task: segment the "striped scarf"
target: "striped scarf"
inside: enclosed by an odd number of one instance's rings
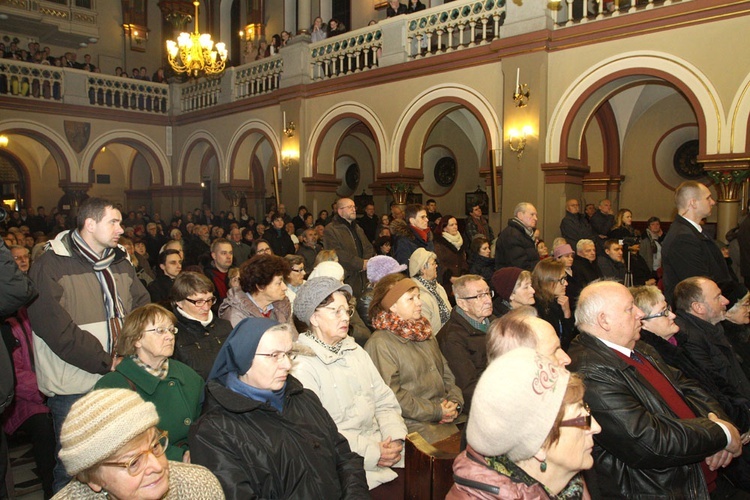
[[[115,248],[106,248],[100,258],[81,237],[78,230],[70,231],[73,248],[83,257],[90,262],[101,287],[103,296],[108,327],[108,344],[104,348],[114,357],[116,353],[116,347],[125,314],[125,310],[118,293],[113,273],[109,268],[116,256]]]
[[[439,293],[438,293],[436,280],[427,280],[418,275],[415,279],[424,286],[427,291],[435,298],[438,305],[439,313],[441,324],[445,324],[448,320],[450,316],[450,311]]]

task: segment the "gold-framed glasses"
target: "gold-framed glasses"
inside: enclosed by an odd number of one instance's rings
[[[132,457],[126,462],[102,462],[100,465],[125,468],[129,475],[135,477],[144,471],[148,462],[148,454],[152,454],[156,457],[162,456],[165,452],[168,446],[168,431],[161,431],[151,443],[148,449],[137,454]]]

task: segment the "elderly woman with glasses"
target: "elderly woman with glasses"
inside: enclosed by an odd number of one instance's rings
[[[409,273],[418,286],[422,303],[422,313],[430,322],[433,333],[437,334],[449,319],[452,309],[446,290],[438,280],[438,263],[436,254],[423,248],[419,248],[413,252],[409,259]]]
[[[455,423],[462,411],[464,402],[461,389],[455,384],[455,378],[442,354],[429,322],[423,315],[419,289],[416,282],[399,274],[390,274],[381,279],[375,286],[369,312],[372,324],[376,329],[365,347],[385,382],[395,393],[401,407],[403,416],[409,432],[418,432],[429,442],[435,442],[450,436],[458,431]]]
[[[480,379],[474,394],[473,409],[469,417],[466,434],[468,446],[455,460],[453,466],[455,484],[445,498],[449,500],[473,498],[532,499],[591,499],[580,471],[593,467],[592,449],[594,444],[593,436],[602,430],[583,401],[585,387],[581,378],[530,348],[520,347],[501,356],[491,363]]]
[[[74,479],[53,498],[82,500],[108,498],[117,500],[141,498],[156,499],[185,499],[196,498],[221,500],[224,496],[217,478],[203,467],[168,460],[165,453],[169,448],[169,434],[156,428],[160,418],[153,404],[145,401],[134,391],[123,389],[103,389],[92,391],[73,404],[61,429],[61,448],[59,456],[67,471]]]
[[[316,393],[336,424],[340,433],[346,437],[352,450],[364,458],[364,465],[370,490],[393,480],[398,476],[390,467],[403,467],[402,459],[403,443],[407,430],[401,415],[401,409],[393,392],[384,382],[369,356],[348,334],[349,330],[351,287],[332,277],[319,277],[308,280],[299,290],[294,305],[295,315],[309,327],[308,331],[301,334],[299,340],[301,354],[292,369],[293,375],[299,379],[305,387]]]
[[[215,315],[211,309],[216,300],[214,293],[214,286],[212,281],[204,275],[196,272],[182,272],[175,279],[170,292],[170,299],[179,334],[175,339],[174,359],[184,363],[194,370],[205,380],[210,371],[222,345],[232,330],[231,323]]]
[[[209,376],[204,413],[191,430],[190,443],[196,462],[205,466],[217,476],[228,499],[273,498],[307,498],[312,499],[367,498],[368,491],[361,457],[352,451],[317,396],[289,373],[295,356],[292,327],[264,318],[247,318],[237,325],[223,346]]]
[[[725,381],[717,380],[702,363],[694,358],[688,350],[681,346],[677,335],[680,329],[674,321],[676,317],[661,291],[656,286],[642,286],[629,289],[634,299],[634,304],[646,315],[641,321],[643,325],[640,332],[640,340],[654,347],[668,365],[678,369],[686,376],[696,381],[719,402],[724,410],[740,431],[746,433],[750,430],[750,401],[731,388]]]
[[[191,461],[187,441],[189,427],[200,414],[204,382],[200,375],[186,365],[170,358],[174,354],[175,338],[177,331],[175,315],[160,305],[148,304],[132,311],[125,319],[116,347],[118,355],[124,357],[115,370],[105,375],[97,383],[94,389],[113,388],[133,389],[146,401],[154,404],[159,415],[162,429],[169,432],[173,446],[167,450],[167,459],[174,460]]]
[[[538,313],[539,317],[550,323],[555,329],[560,340],[563,350],[567,349],[576,334],[569,299],[566,294],[567,282],[566,266],[563,262],[550,259],[546,259],[539,262],[535,267],[532,273],[532,287],[535,291],[534,300],[534,306]]]

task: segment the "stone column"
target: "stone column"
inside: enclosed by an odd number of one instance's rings
[[[311,25],[311,0],[297,0],[297,34],[309,34],[309,30]]]
[[[706,175],[713,180],[717,193],[717,240],[726,244],[726,232],[737,226],[739,217],[742,189],[742,185],[750,176],[750,164],[747,160],[738,162],[726,161],[721,162],[709,160],[701,161],[705,166]]]

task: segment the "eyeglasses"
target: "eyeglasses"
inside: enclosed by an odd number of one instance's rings
[[[339,209],[343,210],[347,210],[356,208],[356,205],[352,204],[354,205],[350,205],[339,207]]]
[[[298,354],[296,350],[291,350],[285,352],[279,351],[272,353],[256,353],[255,356],[261,356],[271,358],[277,363],[281,362],[285,356],[291,361],[292,361],[296,358]]]
[[[551,281],[561,284],[561,285],[566,283],[567,281],[567,276],[562,276],[561,278],[553,280]]]
[[[642,318],[642,321],[659,318],[662,317],[668,317],[669,315],[672,311],[671,306],[667,305],[664,310],[658,313],[647,316]]]
[[[129,475],[135,477],[144,471],[148,462],[147,455],[151,454],[157,457],[163,456],[168,446],[168,431],[161,431],[160,433],[150,445],[148,449],[134,456],[126,462],[104,462],[99,465],[122,467],[126,469]]]
[[[304,268],[300,269],[291,268],[292,273],[293,272],[300,273],[305,273],[305,269]]]
[[[591,418],[592,420],[591,412],[589,406],[585,403],[583,403],[583,408],[586,413],[586,415],[581,416],[566,420],[561,421],[560,427],[576,427],[588,430],[591,428]]]
[[[347,308],[341,307],[337,309],[330,307],[322,307],[318,310],[326,310],[338,318],[348,317],[352,317],[354,310],[351,308]]]
[[[187,298],[183,299],[193,304],[198,307],[204,307],[207,303],[210,307],[211,306],[217,301],[216,297],[212,297],[208,299],[199,299],[195,300]]]
[[[271,248],[269,247],[257,250],[256,254],[271,254],[273,253]]]
[[[478,294],[474,296],[464,297],[458,297],[459,299],[468,300],[480,299],[481,300],[489,297],[490,298],[494,298],[495,294],[493,290],[489,290],[489,291],[478,293]]]
[[[175,326],[167,327],[159,326],[161,327],[151,328],[153,329],[144,330],[144,332],[155,332],[159,335],[162,336],[168,333],[175,335],[177,334],[178,330],[179,329]]]

